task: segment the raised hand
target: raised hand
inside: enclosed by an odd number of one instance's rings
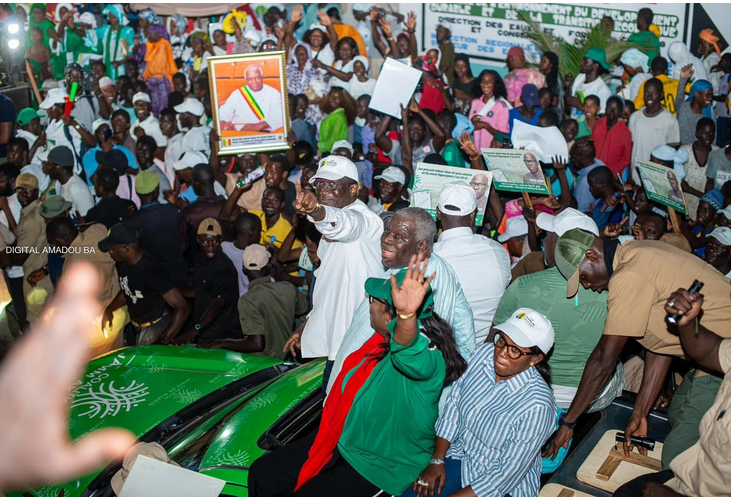
[[[297,193],[295,201],[293,203],[294,208],[299,212],[306,215],[310,214],[317,210],[318,204],[317,197],[313,192],[306,190],[302,190],[298,193]]]
[[[558,171],[562,171],[566,170],[568,161],[568,159],[557,156],[554,156],[552,159],[553,168],[558,174]]]
[[[618,223],[611,223],[606,226],[602,232],[602,236],[609,238],[614,238],[620,235],[623,227],[628,223],[629,217],[625,217],[623,220]]]
[[[424,259],[422,253],[411,257],[404,279],[399,287],[395,276],[391,275],[391,288],[393,305],[399,314],[406,315],[414,314],[422,304],[430,284],[434,278],[436,273],[434,273],[426,280],[424,276],[428,265],[429,259]]]
[[[303,12],[304,8],[302,4],[297,4],[293,9],[291,17],[291,23],[294,25],[298,22],[303,18]]]
[[[479,152],[468,132],[463,130],[460,136],[456,137],[458,142],[465,153],[469,158],[474,158],[475,156],[479,156]]]
[[[404,24],[409,31],[411,31],[415,30],[416,26],[416,15],[414,11],[410,11],[408,14],[407,18],[404,22]]]
[[[421,112],[421,109],[412,96],[409,106],[409,110],[414,113],[417,114]]]
[[[683,78],[687,78],[693,75],[694,71],[693,64],[686,64],[681,70],[680,77]]]
[[[391,25],[385,17],[380,17],[378,20],[380,26],[383,32],[386,37],[390,37],[392,33]]]
[[[372,7],[369,13],[369,15],[371,22],[376,22],[378,19],[379,14],[377,9],[376,7]]]
[[[330,17],[323,11],[318,9],[317,14],[318,18],[321,24],[326,27],[330,26],[332,23]]]

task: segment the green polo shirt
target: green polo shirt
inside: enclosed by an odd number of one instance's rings
[[[465,167],[465,163],[464,158],[460,149],[459,144],[456,140],[452,139],[447,142],[447,143],[442,150],[441,155],[449,166],[458,167]]]
[[[347,417],[338,445],[339,452],[359,474],[389,494],[399,496],[410,486],[427,466],[435,445],[435,425],[438,414],[438,403],[446,373],[446,367],[441,351],[435,348],[429,350],[429,339],[418,333],[409,345],[404,346],[391,341],[389,352],[374,370],[355,398]]]
[[[553,352],[548,360],[551,370],[552,380],[554,384],[570,387],[578,387],[587,361],[602,335],[607,314],[607,293],[598,293],[579,287],[578,297],[569,299],[565,298],[567,283],[555,266],[537,273],[521,276],[508,287],[501,300],[493,321],[495,325],[505,322],[513,312],[522,307],[529,307],[546,316],[552,323],[555,333],[555,342]]]

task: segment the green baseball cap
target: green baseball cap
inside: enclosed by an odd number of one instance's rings
[[[135,183],[135,188],[136,192],[140,195],[146,195],[152,193],[159,185],[159,180],[157,176],[153,172],[145,171],[136,176]]]
[[[49,195],[41,204],[39,211],[42,217],[47,219],[54,218],[72,207],[72,203],[65,200],[61,195]]]
[[[365,281],[365,290],[368,295],[378,299],[384,300],[393,306],[391,291],[391,281],[390,276],[386,278],[370,278]],[[433,291],[430,285],[427,291],[426,295],[418,313],[418,318],[426,318],[432,316],[433,295]],[[395,275],[399,286],[403,283],[407,269],[403,269]]]
[[[579,284],[579,275],[578,271],[579,267],[586,257],[586,253],[592,246],[595,236],[588,232],[578,229],[571,229],[562,235],[557,242],[555,252],[555,259],[557,267],[564,278],[568,280],[567,291],[567,298],[575,296],[578,291]]]
[[[606,52],[604,49],[597,47],[592,47],[585,53],[584,57],[588,58],[600,64],[604,69],[608,71],[610,67],[606,60]]]
[[[33,119],[43,117],[37,111],[32,108],[28,107],[23,109],[18,113],[17,118],[17,122],[18,126],[22,127],[28,125]]]

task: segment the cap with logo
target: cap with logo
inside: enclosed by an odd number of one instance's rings
[[[178,113],[189,113],[196,116],[202,116],[204,112],[204,107],[202,103],[197,99],[189,97],[182,103],[174,107],[174,110]]]
[[[348,150],[351,154],[351,155],[354,154],[354,149],[352,145],[346,140],[339,140],[334,143],[331,149],[333,153],[339,149],[343,148]]]
[[[152,172],[148,171],[144,171],[136,176],[135,183],[135,188],[136,192],[140,195],[146,195],[152,193],[159,185],[159,179],[157,175]]]
[[[569,230],[579,228],[598,236],[599,232],[598,227],[593,219],[587,215],[569,206],[557,215],[551,215],[542,211],[537,217],[536,222],[537,226],[545,231],[556,233],[559,237]]]
[[[60,195],[49,195],[41,204],[39,210],[40,215],[47,219],[54,218],[74,206],[71,202],[67,201]]]
[[[538,90],[537,86],[533,84],[527,84],[522,87],[521,94],[521,100],[524,105],[531,106],[539,106]]]
[[[115,170],[120,176],[129,167],[129,163],[125,154],[119,149],[114,148],[106,152],[102,151],[97,151],[95,157],[98,162],[107,166]]]
[[[133,99],[133,104],[137,102],[142,102],[151,103],[151,99],[150,95],[144,92],[138,92],[134,94]]]
[[[251,244],[244,249],[243,256],[243,265],[246,270],[260,270],[266,267],[269,263],[271,256],[264,246],[257,244]]]
[[[98,243],[99,249],[103,252],[108,252],[115,245],[127,245],[135,243],[140,240],[136,229],[128,224],[122,223],[118,223],[111,227],[106,238],[102,240]]]
[[[95,120],[92,125],[92,129],[93,133],[97,133],[96,132],[101,126],[106,125],[110,127],[111,129],[111,123],[108,121],[104,119],[98,118],[100,119]]]
[[[40,109],[49,109],[55,105],[65,104],[65,99],[69,97],[68,93],[63,89],[57,88],[53,88],[48,91],[48,93],[43,101],[39,106]]]
[[[38,113],[32,108],[28,107],[23,109],[18,113],[17,118],[17,123],[19,127],[23,127],[29,124],[33,120],[37,118],[41,118],[43,116]]]
[[[477,207],[477,197],[470,185],[463,181],[454,181],[444,184],[440,193],[437,206],[443,214],[457,216],[464,216],[472,214]]]
[[[222,236],[222,229],[220,223],[216,219],[212,218],[205,218],[199,225],[197,231],[197,235]]]
[[[556,264],[558,269],[564,278],[568,280],[567,291],[567,297],[574,297],[578,291],[579,283],[579,274],[578,270],[581,264],[586,259],[586,253],[591,247],[595,238],[594,235],[581,229],[571,229],[562,235],[558,240],[556,245],[555,256]]]
[[[551,322],[542,314],[530,308],[520,308],[513,313],[505,322],[495,326],[494,328],[505,334],[517,346],[523,348],[538,347],[543,354],[548,354],[554,344],[555,333]]]
[[[359,181],[357,168],[351,160],[337,155],[331,155],[320,160],[319,166],[317,171],[310,179],[310,184],[319,179],[334,181],[344,178],[349,178],[355,182]]]
[[[29,190],[38,189],[38,179],[33,175],[29,173],[22,173],[17,176],[15,183],[15,191],[19,188],[23,188]]]
[[[725,246],[731,246],[731,228],[721,226],[714,229],[708,236],[714,238],[718,241]],[[18,181],[16,179],[16,187]]]
[[[71,150],[66,146],[56,146],[49,152],[47,161],[55,164],[61,166],[68,167],[74,165],[74,156]]]
[[[400,168],[393,166],[385,168],[382,173],[374,177],[374,180],[383,180],[390,183],[397,183],[403,185],[406,183],[406,177],[404,172]]]
[[[498,241],[502,243],[507,242],[510,238],[517,237],[522,237],[528,235],[528,224],[524,216],[517,216],[509,219],[506,224],[506,231],[498,237]]]
[[[203,153],[196,151],[187,151],[179,160],[173,163],[173,169],[177,171],[184,170],[188,168],[192,168],[200,164],[208,164],[209,160]]]

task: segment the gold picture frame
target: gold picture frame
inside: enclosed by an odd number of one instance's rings
[[[219,155],[227,155],[275,151],[289,149],[287,138],[290,129],[286,75],[286,51],[271,52],[220,56],[208,58],[209,85],[211,100],[213,126],[219,137],[216,147]],[[261,75],[258,89],[251,89],[245,73],[252,66],[257,66]],[[257,86],[257,82],[252,82],[252,86]],[[257,131],[256,127],[266,127]]]

